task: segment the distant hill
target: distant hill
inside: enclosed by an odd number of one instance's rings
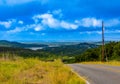
[[[15,42],[12,42],[4,40],[0,40],[0,47],[16,47],[23,48],[36,47],[47,47],[49,45],[41,44],[34,44],[30,43],[32,44],[27,44]]]
[[[47,47],[43,49],[45,51],[56,54],[57,55],[66,56],[64,55],[71,56],[83,53],[85,51],[88,49],[94,48],[98,47],[98,45],[90,43],[78,43],[80,44],[68,45],[63,45],[56,47]]]
[[[51,44],[47,45],[49,44],[44,45],[46,44],[40,44],[36,43],[38,44],[32,43],[31,44],[23,43],[13,42],[2,40],[0,42],[0,57],[6,56],[10,56],[11,57],[15,55],[20,56],[26,58],[33,57],[37,58],[36,57],[41,59],[45,61],[49,61],[60,58],[61,59],[66,63],[80,62],[83,61],[100,61],[101,57],[101,53],[102,45],[101,47],[100,43],[77,43],[79,44],[72,43],[70,44],[72,45],[68,45],[69,43],[68,44],[66,43],[60,44],[62,43],[57,43],[57,47],[55,43]],[[106,44],[105,45],[105,58],[106,56],[108,60],[120,60],[120,42],[111,42]],[[29,47],[27,48],[32,47],[44,47],[41,49],[35,50],[27,49],[25,48]]]
[[[58,58],[63,60],[66,63],[72,63],[76,61],[75,58],[76,56],[80,56],[83,53],[89,49],[97,48],[98,46],[98,45],[90,43],[76,43],[78,44],[72,43],[62,43],[64,44],[60,43],[57,43],[57,47],[55,42],[55,45],[54,43],[52,44],[46,45],[48,44],[44,45],[46,44],[40,44],[36,43],[38,44],[32,43],[31,44],[29,43],[30,44],[24,43],[13,42],[2,40],[0,42],[0,57],[7,56],[11,57],[15,55],[20,56],[26,58],[32,57],[35,58],[33,57],[37,58],[36,57],[41,59],[42,60],[46,61],[50,60],[50,61],[55,59],[59,59]],[[43,47],[42,49],[34,50],[30,49],[30,47]]]

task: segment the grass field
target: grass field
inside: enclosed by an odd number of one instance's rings
[[[120,66],[120,61],[110,61],[108,62],[82,62],[82,64],[103,64],[115,66]]]
[[[84,81],[78,77],[73,73],[72,73],[70,68],[63,64],[60,60],[56,60],[53,62],[44,62],[37,59],[32,59],[32,58],[30,59],[22,59],[14,61],[7,60],[5,61],[6,60],[1,60],[0,63],[0,84],[85,84],[85,81]]]

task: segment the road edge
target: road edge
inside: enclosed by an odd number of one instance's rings
[[[84,80],[86,83],[86,84],[90,84],[89,80],[88,82],[84,77],[82,77],[76,72],[72,69],[71,70],[72,72],[80,78]]]

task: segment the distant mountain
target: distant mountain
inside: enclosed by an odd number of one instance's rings
[[[29,44],[25,43],[27,44],[24,43],[12,42],[4,40],[0,40],[0,47],[16,47],[23,48],[36,47],[47,47],[49,45],[41,44],[31,44],[33,43]]]

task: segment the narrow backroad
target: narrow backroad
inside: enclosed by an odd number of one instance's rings
[[[80,75],[87,78],[90,83],[91,84],[120,84],[120,67],[114,66],[103,65],[93,64],[70,64],[69,66],[73,68],[73,70],[79,74]]]

